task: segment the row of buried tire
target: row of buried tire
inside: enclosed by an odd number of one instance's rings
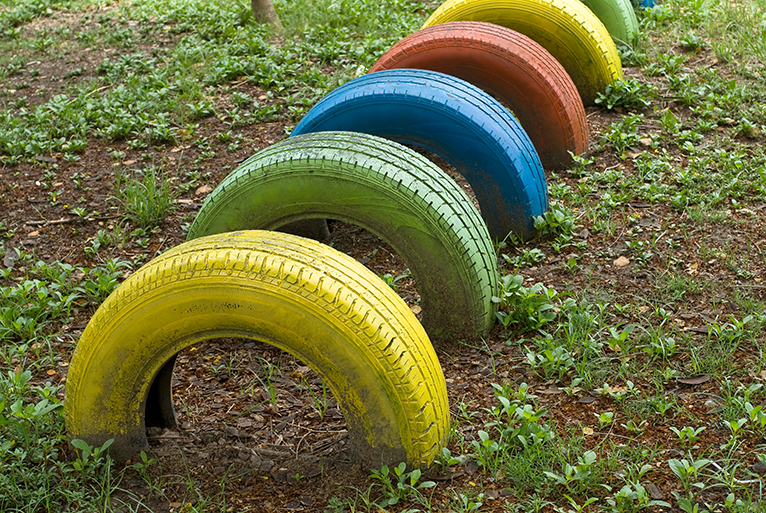
[[[147,447],[146,426],[176,427],[171,390],[175,354],[200,341],[234,335],[264,341],[295,355],[321,375],[343,410],[355,455],[372,465],[405,460],[416,466],[428,466],[445,446],[449,429],[446,383],[430,340],[452,341],[486,335],[494,324],[499,272],[492,242],[512,232],[524,238],[534,234],[533,218],[547,210],[547,189],[543,167],[560,168],[587,147],[588,133],[584,107],[593,103],[598,93],[623,75],[614,40],[632,41],[636,30],[635,13],[627,0],[568,0],[446,0],[426,22],[423,29],[397,43],[363,76],[344,84],[321,100],[293,130],[291,137],[258,152],[236,169],[209,195],[189,231],[188,241],[146,264],[115,290],[94,315],[80,340],[70,366],[65,406],[68,434],[98,446],[114,438],[110,453],[120,461]],[[283,229],[321,239],[326,232],[326,217],[358,225],[386,241],[407,263],[421,294],[421,322],[392,290],[361,264],[309,238],[263,230]],[[445,159],[467,179],[479,204],[481,216],[461,188],[436,165],[407,146],[424,149]]]

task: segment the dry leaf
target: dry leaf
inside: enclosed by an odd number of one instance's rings
[[[630,260],[624,256],[620,256],[620,257],[615,260],[614,260],[613,264],[618,267],[624,267],[630,264]]]
[[[208,185],[201,185],[195,192],[195,196],[200,196],[209,194],[214,189]]]
[[[699,376],[694,376],[686,378],[679,378],[676,380],[680,383],[690,385],[697,385],[702,384],[710,380],[712,378],[708,375],[697,375]]]

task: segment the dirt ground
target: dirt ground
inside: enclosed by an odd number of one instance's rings
[[[178,359],[173,390],[179,430],[150,429],[151,457],[159,460],[151,467],[149,483],[134,471],[126,472],[121,497],[139,497],[150,511],[181,511],[189,504],[224,495],[230,511],[323,511],[331,497],[350,497],[369,486],[369,471],[349,459],[344,421],[332,397],[326,398],[316,374],[290,356],[263,344],[242,340],[219,340],[184,351]],[[170,173],[170,181],[182,182],[181,171],[206,151],[214,150],[216,156],[201,160],[205,179],[176,199],[177,208],[151,237],[146,248],[131,242],[100,251],[97,258],[148,259],[186,239],[181,226],[190,222],[207,194],[247,156],[285,137],[286,121],[236,128],[233,134],[242,136],[242,147],[232,151],[214,135],[229,130],[220,119],[203,119],[198,132],[209,134],[214,147],[201,149],[192,142],[132,151],[125,143],[91,139],[77,161],[68,162],[60,154],[42,157],[36,162],[0,168],[0,211],[6,224],[15,234],[3,241],[7,255],[20,248],[44,261],[58,261],[91,268],[94,260],[84,252],[99,230],[113,230],[121,223],[129,233],[114,197],[115,171],[138,170],[161,163]],[[662,204],[626,204],[617,208],[620,229],[611,236],[593,233],[584,217],[580,218],[579,240],[587,241],[587,248],[558,255],[546,240],[530,241],[525,247],[542,249],[547,259],[522,271],[529,282],[542,282],[560,291],[608,290],[619,301],[653,294],[655,279],[665,271],[669,251],[683,263],[690,274],[712,284],[723,298],[745,280],[762,302],[766,300],[756,257],[748,264],[754,278],[742,278],[721,261],[701,258],[695,240],[715,240],[738,251],[765,251],[764,227],[752,223],[694,224],[683,218],[687,215]],[[531,373],[513,340],[518,336],[496,327],[487,340],[436,347],[446,376],[451,406],[463,401],[476,413],[494,404],[491,382],[528,383],[559,427],[594,425],[594,413],[606,409],[605,398],[592,395],[570,396]],[[377,238],[356,227],[333,222],[330,242],[380,274],[403,275],[405,264]],[[695,336],[705,336],[710,320],[738,313],[734,304],[725,302],[713,310],[707,297],[691,295],[670,307],[671,323]],[[678,241],[676,248],[652,257],[647,266],[613,264],[625,252],[625,220],[632,215],[646,232]],[[38,63],[39,73],[24,92],[10,89],[10,99],[26,95],[32,106],[61,91],[62,83],[50,79],[63,73],[54,63]],[[679,384],[671,392],[689,411],[706,412],[705,392],[714,391],[713,383]],[[63,328],[64,340],[58,349],[64,362],[69,360],[74,344],[94,312],[80,308],[71,323]],[[430,478],[457,487],[473,487],[479,466],[470,462]],[[485,476],[486,509],[500,511],[504,503],[518,499]],[[617,119],[617,115],[592,107],[588,112],[592,150],[605,126]],[[647,446],[666,443],[670,434],[667,424],[649,426],[639,441]],[[632,438],[616,421],[610,433],[593,433],[588,445],[598,449],[607,437]],[[595,165],[603,169],[618,165],[630,170],[632,163],[604,153]],[[658,473],[653,492],[670,501],[668,475]],[[412,306],[417,300],[416,283],[399,281],[399,290]],[[577,178],[563,171],[547,171],[548,180],[577,185]],[[103,57],[94,52],[73,56],[92,70]],[[236,82],[237,89],[257,98],[264,93],[245,81]],[[723,432],[708,428],[701,443],[716,445]],[[562,263],[576,255],[581,272],[567,273]],[[83,219],[71,214],[73,204],[97,213]],[[54,375],[40,378],[61,383],[66,381],[65,365]],[[639,310],[613,322],[637,322],[645,314]],[[685,220],[693,229],[692,237],[684,238],[677,227]],[[273,399],[264,384],[269,377],[278,393]],[[438,486],[434,498],[446,493]],[[32,80],[22,75],[13,81]],[[513,247],[502,250],[514,256]],[[58,191],[53,202],[49,191]],[[761,211],[765,204],[750,206]],[[639,72],[627,68],[627,76]],[[732,211],[733,220],[743,215]]]

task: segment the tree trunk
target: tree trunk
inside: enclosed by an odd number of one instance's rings
[[[270,24],[277,34],[283,31],[283,27],[274,7],[272,0],[251,0],[252,10],[255,18],[258,22]]]

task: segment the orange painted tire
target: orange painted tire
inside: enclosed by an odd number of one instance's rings
[[[400,68],[412,68],[432,70],[460,78],[491,94],[511,110],[529,136],[546,168],[559,168],[567,166],[571,161],[569,153],[579,154],[586,150],[588,139],[588,127],[583,103],[573,82],[565,70],[547,50],[530,38],[513,30],[495,24],[480,22],[452,22],[429,27],[414,33],[400,41],[381,57],[369,72]]]

